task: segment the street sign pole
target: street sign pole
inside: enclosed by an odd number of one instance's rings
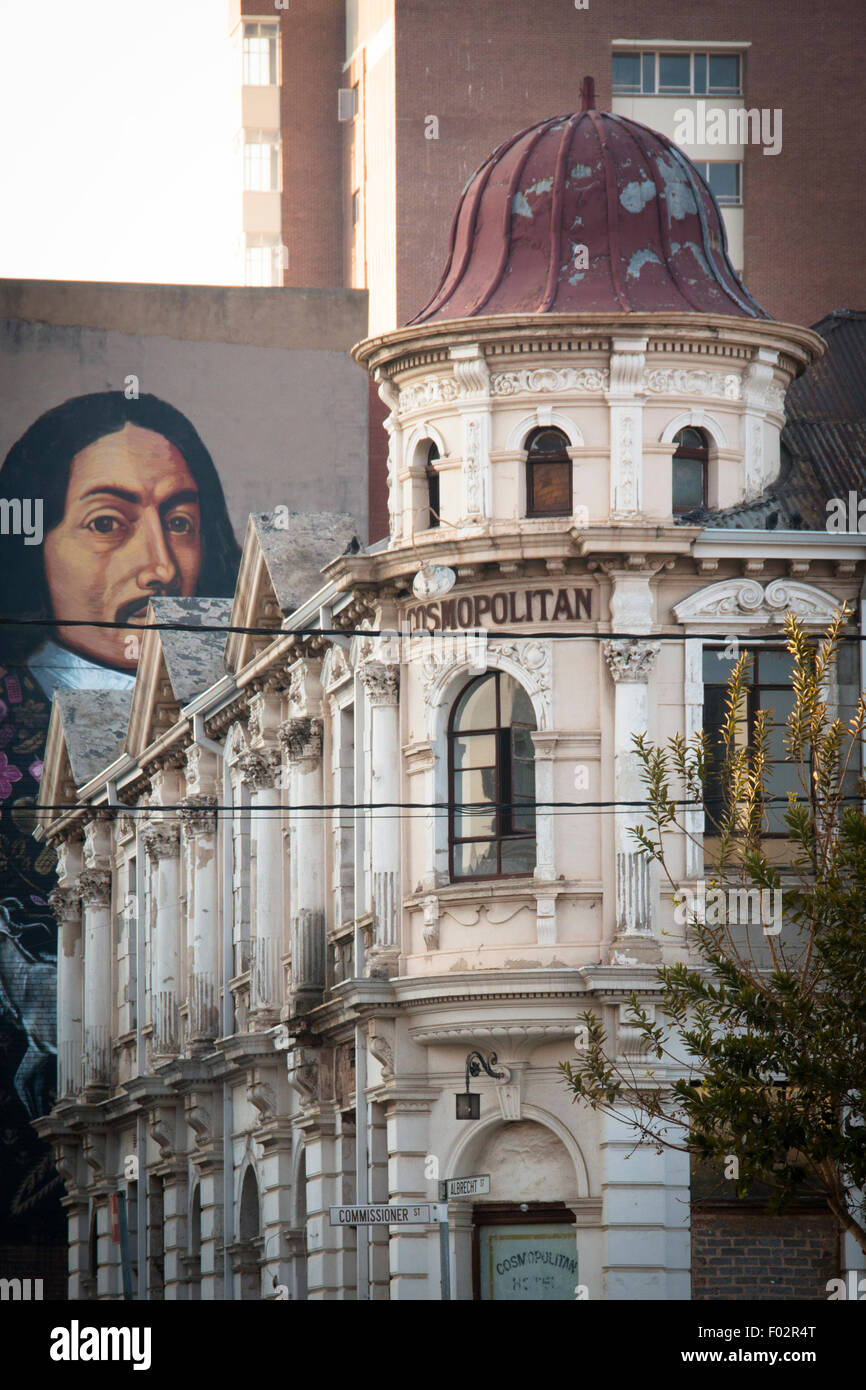
[[[448,1185],[446,1181],[439,1181],[439,1215],[440,1273],[441,1301],[451,1301],[450,1254],[450,1248],[448,1214]]]

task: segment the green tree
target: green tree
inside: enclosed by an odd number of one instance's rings
[[[770,711],[761,710],[745,723],[750,655],[745,651],[729,678],[722,729],[715,740],[703,732],[653,746],[645,734],[633,735],[647,797],[647,823],[631,830],[642,854],[655,863],[672,888],[684,925],[685,945],[679,961],[658,968],[655,990],[630,998],[628,1017],[640,1040],[638,1056],[611,1057],[602,1017],[585,1012],[578,1061],[560,1064],[574,1099],[621,1118],[626,1112],[638,1140],[685,1150],[722,1173],[730,1154],[738,1158],[737,1192],[742,1196],[756,1183],[770,1187],[770,1210],[782,1211],[803,1189],[821,1193],[843,1228],[866,1250],[866,838],[861,767],[866,701],[861,693],[847,722],[828,708],[827,693],[838,659],[850,610],[843,608],[817,643],[791,613],[785,619],[785,640],[792,659],[793,705],[783,732],[785,758],[797,767],[800,790],[786,794],[786,839],[768,838]],[[705,807],[705,911],[671,869],[690,833],[688,807]],[[782,908],[778,927],[767,917],[744,928],[738,911],[744,890]]]

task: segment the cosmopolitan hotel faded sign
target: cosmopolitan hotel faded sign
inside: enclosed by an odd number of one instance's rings
[[[405,615],[412,629],[441,630],[478,628],[484,626],[505,626],[552,621],[591,621],[593,588],[558,587],[529,587],[451,596],[412,605]]]

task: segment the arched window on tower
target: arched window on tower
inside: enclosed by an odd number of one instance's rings
[[[567,516],[572,514],[572,462],[568,455],[569,440],[560,429],[544,427],[533,431],[527,439],[526,480],[527,516]]]
[[[707,506],[708,442],[704,431],[694,427],[686,427],[673,436],[676,447],[672,463],[672,511],[674,515],[681,515]]]
[[[521,685],[505,672],[489,672],[469,683],[458,698],[452,712],[449,735],[450,871],[452,879],[479,878],[532,874],[536,864],[534,746],[530,734],[537,726],[530,698]]]
[[[427,491],[428,519],[427,525],[428,529],[438,527],[440,523],[440,477],[434,463],[440,458],[438,447],[435,442],[430,442],[425,469]]]

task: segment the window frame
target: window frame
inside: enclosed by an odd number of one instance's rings
[[[707,510],[709,491],[709,460],[710,442],[706,431],[695,425],[685,425],[674,437],[675,450],[672,456],[671,493],[672,516],[684,516],[698,509],[694,506],[683,507],[677,506],[674,491],[674,477],[675,465],[678,459],[696,460],[702,462],[702,502],[697,506]],[[701,434],[705,442],[701,448],[680,445],[677,441],[679,436],[688,429],[693,429]]]
[[[468,883],[504,879],[532,877],[538,864],[537,785],[537,758],[533,749],[533,793],[531,805],[534,809],[532,831],[513,830],[514,805],[503,807],[501,803],[512,798],[513,790],[513,731],[518,728],[537,733],[537,720],[530,726],[521,722],[502,726],[500,685],[503,677],[521,685],[510,673],[495,668],[475,677],[462,686],[453,699],[447,727],[448,813],[448,868],[450,882]],[[458,815],[468,806],[480,808],[484,802],[457,802],[455,795],[456,770],[454,754],[455,740],[459,738],[491,736],[495,738],[494,795],[494,831],[493,835],[459,836],[455,834]],[[495,680],[496,726],[463,730],[454,726],[459,705],[470,690],[491,679]],[[497,872],[486,874],[459,874],[455,872],[455,850],[460,846],[472,843],[496,845]],[[503,841],[531,840],[535,847],[535,860],[531,870],[502,871],[502,849]]]
[[[765,692],[793,692],[793,682],[784,683],[777,681],[761,682],[760,677],[760,658],[763,653],[788,654],[793,671],[793,656],[788,652],[783,641],[778,644],[762,643],[752,647],[747,640],[740,646],[740,655],[748,654],[751,658],[745,713],[748,737],[746,747],[750,756],[754,748],[753,734],[757,713],[762,709],[775,711],[776,707],[771,699],[761,699]],[[717,829],[708,822],[706,811],[706,788],[712,778],[705,782],[702,800],[703,838],[717,839]],[[780,830],[761,829],[761,838],[782,841],[791,839],[786,827]],[[727,690],[728,679],[721,681],[703,681],[703,703],[706,710],[708,688]],[[704,642],[702,649],[703,657],[709,652],[717,652],[725,649],[725,644]],[[776,800],[765,803],[770,811],[784,812],[785,806]],[[787,764],[784,758],[768,758],[767,765],[770,769]],[[716,738],[709,749],[717,760],[722,746]],[[785,728],[787,720],[778,721],[775,717],[770,727]],[[771,796],[776,796],[771,785],[768,789]],[[744,833],[745,828],[734,832],[738,835]],[[789,766],[796,767],[792,761]]]
[[[440,474],[433,464],[440,459],[439,449],[435,441],[431,441],[428,447],[425,465],[425,479],[427,490],[427,529],[434,529],[440,527],[441,501]]]
[[[244,21],[241,42],[242,86],[272,88],[280,86],[280,41],[279,22],[274,20],[258,19]],[[264,61],[269,80],[265,82],[253,82],[248,80],[251,68],[261,66],[262,60],[247,49],[247,40],[263,40],[268,45]],[[272,69],[274,75],[271,81],[271,74]]]
[[[526,503],[525,514],[527,518],[544,518],[569,517],[573,515],[574,505],[573,462],[568,453],[570,442],[562,429],[556,425],[534,427],[527,436],[524,445],[525,455],[525,477]],[[535,490],[533,478],[535,468],[541,464],[547,465],[557,464],[567,469],[568,487],[568,508],[552,510],[539,510],[535,505]],[[540,435],[555,432],[562,437],[562,452],[532,456],[532,448],[535,441]]]
[[[735,48],[717,50],[696,45],[694,49],[673,49],[660,45],[651,47],[615,48],[611,56],[611,88],[613,97],[622,96],[689,97],[716,97],[720,98],[743,97],[743,53]],[[661,87],[660,82],[660,60],[664,57],[687,57],[689,61],[689,87]],[[711,84],[711,59],[720,57],[736,58],[738,66],[738,83],[736,88]],[[640,85],[617,84],[613,74],[613,58],[635,56],[639,57]],[[696,79],[696,59],[703,60],[704,81]]]

